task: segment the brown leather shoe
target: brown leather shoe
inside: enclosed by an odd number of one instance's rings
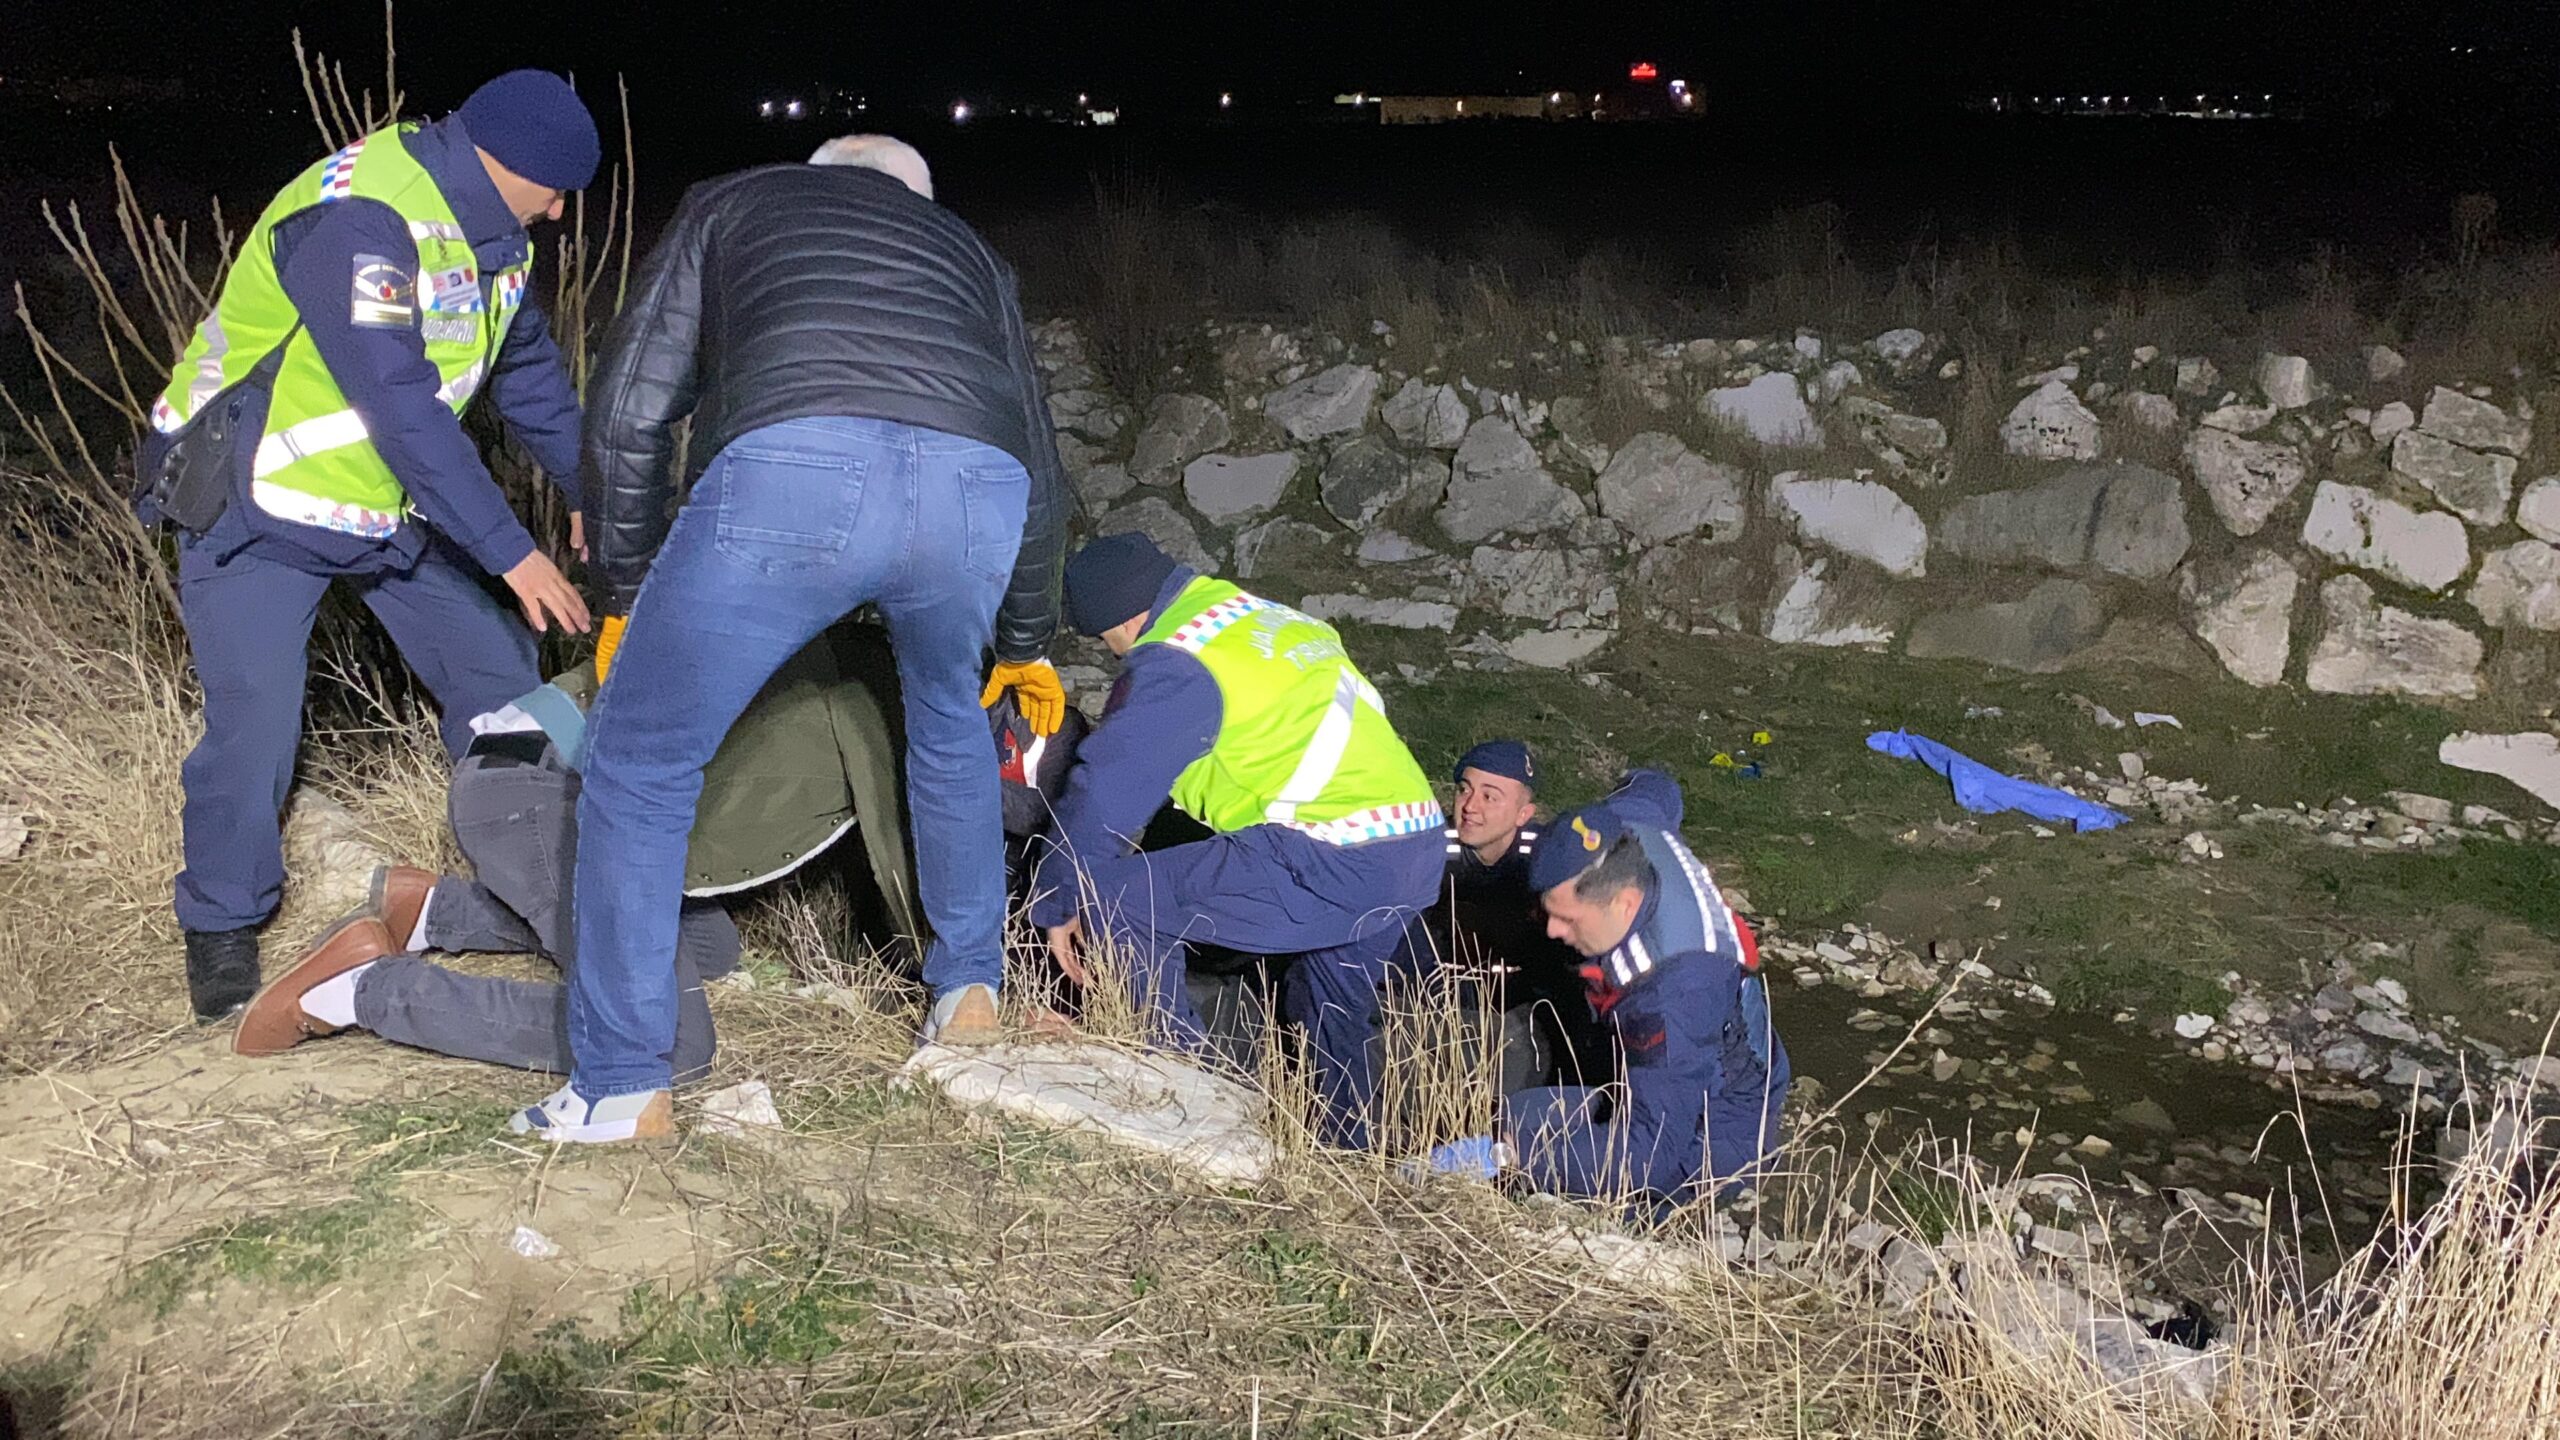
[[[389,936],[393,953],[405,951],[427,901],[439,878],[434,872],[407,866],[376,867],[369,881],[367,910],[382,922]]]
[[[382,922],[367,914],[340,920],[316,940],[294,963],[262,988],[243,1011],[234,1039],[234,1053],[249,1057],[276,1056],[307,1038],[334,1033],[339,1028],[316,1020],[301,1009],[300,999],[315,987],[361,965],[398,952]]]

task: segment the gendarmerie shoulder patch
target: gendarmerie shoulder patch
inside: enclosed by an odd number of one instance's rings
[[[406,266],[382,256],[359,253],[353,257],[350,325],[365,328],[409,328],[416,323],[415,280]]]

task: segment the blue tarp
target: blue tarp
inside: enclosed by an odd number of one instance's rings
[[[2071,823],[2080,832],[2113,828],[2126,822],[2124,814],[2048,786],[2007,776],[1936,741],[1903,731],[1873,733],[1867,741],[1870,749],[1899,758],[1919,761],[1950,779],[1957,802],[1977,814],[2016,810],[2042,820]]]

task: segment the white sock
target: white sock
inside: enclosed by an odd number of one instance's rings
[[[369,963],[360,965],[314,987],[300,998],[299,1004],[304,1013],[325,1024],[338,1028],[356,1026],[355,996],[359,978],[371,967]]]
[[[421,905],[412,931],[404,940],[402,946],[404,952],[413,954],[424,953],[429,947],[427,943],[428,920],[436,895],[436,890],[431,888]]]

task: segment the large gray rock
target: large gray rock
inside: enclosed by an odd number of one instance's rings
[[[2543,731],[2506,734],[2459,732],[2440,741],[2438,760],[2446,766],[2505,777],[2555,809],[2560,809],[2560,737]]]
[[[2496,406],[2442,386],[2433,389],[2418,426],[2425,432],[2470,449],[2498,451],[2513,456],[2522,456],[2531,447],[2532,422],[2516,418]]]
[[[1869,481],[1805,479],[1781,476],[1770,487],[1775,510],[1809,543],[1863,559],[1900,578],[1920,578],[1926,574],[1925,559],[1929,541],[1927,529],[1919,514],[1889,487]]]
[[[1302,443],[1332,435],[1356,432],[1365,426],[1382,383],[1379,372],[1364,365],[1339,364],[1270,394],[1264,401],[1264,414],[1292,438]]]
[[[1926,616],[1914,626],[1907,649],[1914,657],[1968,659],[2035,673],[2049,673],[2061,669],[2073,656],[2101,639],[2108,615],[2101,595],[2085,583],[2068,579],[2045,580],[2018,600],[1963,607]]]
[[[1135,532],[1147,535],[1168,557],[1205,573],[1217,569],[1217,560],[1191,521],[1167,500],[1152,495],[1106,514],[1095,526],[1095,535]]]
[[[2243,538],[2257,534],[2309,476],[2307,465],[2301,454],[2288,445],[2250,440],[2208,427],[2194,432],[2185,454],[2216,513],[2232,533]]]
[[[2503,629],[2560,630],[2560,549],[2539,540],[2525,540],[2487,554],[2467,598],[2488,625]]]
[[[1136,487],[1136,482],[1124,466],[1116,464],[1089,464],[1080,469],[1070,467],[1071,480],[1082,505],[1088,513],[1100,513]]]
[[[2324,480],[2318,488],[2301,537],[2306,547],[2332,559],[2387,576],[2413,588],[2438,592],[2453,583],[2469,566],[2468,535],[2458,518],[2441,512],[2418,512],[2365,488]]]
[[[2305,683],[2315,692],[2355,695],[2389,694],[2444,698],[2474,698],[2479,692],[2483,645],[2479,638],[2453,622],[2423,618],[2397,608],[2377,604],[2372,586],[2357,576],[2339,575],[2324,584],[2320,593],[2325,625],[2308,664]]]
[[[1409,379],[1383,407],[1383,419],[1399,441],[1418,448],[1451,449],[1460,444],[1470,423],[1470,412],[1455,386],[1430,384],[1417,377]]]
[[[1675,631],[1745,630],[1757,597],[1759,577],[1752,560],[1731,546],[1693,537],[1644,551],[1636,563],[1636,591],[1649,618]]]
[[[2392,401],[2376,410],[2368,424],[2368,429],[2377,445],[2387,444],[2396,436],[2414,428],[2417,423],[2415,413],[2406,402]]]
[[[1774,448],[1818,448],[1823,442],[1823,431],[1811,412],[1798,379],[1788,372],[1775,372],[1759,376],[1743,385],[1712,390],[1701,399],[1702,412],[1718,422],[1731,427],[1756,444]]]
[[[2560,477],[2543,477],[2526,486],[2517,504],[2516,521],[2521,528],[2536,538],[2560,545]]]
[[[2302,579],[2297,567],[2279,553],[2265,549],[2251,549],[2243,555],[2195,562],[2179,574],[2179,594],[2186,605],[2189,628],[2205,643],[2233,676],[2253,686],[2271,686],[2283,681],[2289,660],[2292,622]]]
[[[1399,629],[1453,631],[1460,610],[1453,604],[1421,600],[1385,598],[1339,593],[1307,595],[1296,608],[1315,618],[1330,621],[1348,621]]]
[[[2384,383],[2396,378],[2407,369],[2407,361],[2400,353],[2388,346],[2374,345],[2364,348],[2368,379],[2377,384]]]
[[[1471,553],[1467,604],[1517,618],[1538,619],[1573,628],[1615,619],[1619,603],[1608,552],[1557,547],[1514,548],[1479,546]]]
[[[1183,489],[1193,508],[1213,523],[1225,523],[1264,512],[1279,504],[1300,464],[1295,452],[1283,451],[1243,457],[1216,453],[1201,457],[1184,468]]]
[[[2280,410],[2296,410],[2310,405],[2315,397],[2314,379],[2309,361],[2305,357],[2270,354],[2261,355],[2255,376],[2261,393]]]
[[[1487,417],[1472,425],[1457,454],[1446,502],[1436,514],[1443,531],[1453,540],[1471,545],[1505,533],[1526,533],[1565,526],[1589,513],[1580,497],[1556,483],[1540,463],[1535,451],[1507,419]]]
[[[1891,364],[1902,365],[1922,357],[1931,346],[1926,331],[1908,327],[1891,330],[1877,336],[1870,346],[1876,354]]]
[[[2126,418],[2141,429],[2163,434],[2175,431],[2181,426],[2181,416],[2175,401],[2168,396],[2148,391],[2137,391],[2124,397],[2122,407]]]
[[[2422,428],[2401,433],[2393,442],[2392,465],[2394,471],[2418,482],[2466,520],[2485,529],[2506,521],[2518,464],[2511,456],[2479,452],[2453,443]]]
[[[2091,460],[2099,457],[2102,447],[2100,422],[2061,379],[2049,381],[2018,403],[1999,428],[2003,446],[2012,455],[2041,460]]]
[[[1946,451],[1949,437],[1943,421],[1899,412],[1877,400],[1855,395],[1841,402],[1841,411],[1851,422],[1862,440],[1873,447],[1888,448],[1907,455],[1934,455]]]
[[[1618,450],[1596,482],[1601,512],[1625,527],[1639,544],[1651,545],[1704,530],[1713,538],[1728,539],[1738,535],[1747,517],[1744,474],[1738,468],[1700,458],[1674,437],[1656,432],[1639,433]]]
[[[1130,474],[1141,483],[1153,485],[1170,484],[1190,461],[1226,445],[1233,435],[1227,412],[1215,402],[1196,395],[1176,394],[1159,397],[1149,408],[1145,425],[1137,440],[1128,466]]]
[[[1298,575],[1310,570],[1339,568],[1349,548],[1347,535],[1304,521],[1284,517],[1269,520],[1238,533],[1234,541],[1233,577],[1240,582],[1275,575]]]
[[[1776,548],[1774,580],[1765,607],[1764,636],[1778,643],[1836,647],[1888,644],[1896,632],[1901,612],[1898,601],[1872,572],[1863,575],[1840,566],[1832,557],[1806,554],[1789,545]]]
[[[2031,566],[2068,572],[2096,571],[2145,580],[2162,579],[2174,570],[2191,543],[2180,486],[2173,477],[2139,464],[2078,467],[2039,485],[1971,497],[1952,507],[1940,521],[1934,543],[1941,553],[1982,564]]]
[[[1128,423],[1129,417],[1125,409],[1104,392],[1092,389],[1052,391],[1047,398],[1054,426],[1106,444],[1116,438]]]
[[[1435,458],[1413,458],[1373,436],[1363,436],[1338,449],[1327,463],[1320,480],[1319,493],[1326,510],[1350,527],[1363,528],[1396,511],[1435,502],[1449,475],[1446,465]]]
[[[1220,369],[1231,383],[1248,388],[1259,388],[1283,372],[1305,363],[1303,349],[1295,336],[1266,324],[1241,328],[1227,336],[1220,345],[1218,353]]]

